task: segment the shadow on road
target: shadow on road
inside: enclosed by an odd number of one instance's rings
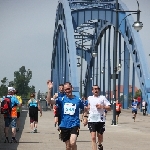
[[[0,150],[17,150],[18,145],[19,145],[19,141],[23,132],[24,127],[26,118],[28,113],[28,111],[27,110],[23,110],[21,113],[20,118],[20,125],[19,130],[16,134],[16,138],[18,142],[18,143],[0,143]],[[11,139],[11,129],[10,127],[9,134],[9,142]],[[25,143],[27,143],[26,141]],[[36,141],[35,143],[37,143]]]

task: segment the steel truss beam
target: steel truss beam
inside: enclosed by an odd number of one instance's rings
[[[83,59],[85,60],[87,64],[84,79],[84,92],[86,96],[91,95],[91,90],[92,84],[98,84],[103,90],[104,95],[106,91],[110,93],[111,89],[111,81],[113,65],[113,49],[111,44],[113,33],[113,29],[115,26],[115,1],[113,0],[86,1],[76,0],[59,0],[58,9],[57,7],[55,26],[53,42],[53,49],[51,65],[51,76],[52,80],[57,80],[55,85],[54,92],[56,92],[58,84],[62,82],[69,81],[73,84],[74,88],[74,92],[79,95],[79,77],[78,73],[76,55],[81,56],[81,51],[84,51]],[[123,76],[124,84],[124,108],[127,108],[129,105],[128,97],[129,91],[129,84],[130,60],[129,62],[131,56],[133,62],[132,77],[132,87],[136,86],[135,85],[135,70],[139,80],[143,98],[148,102],[148,111],[150,114],[150,74],[148,70],[148,65],[146,61],[143,48],[138,33],[132,28],[133,20],[131,16],[127,17],[124,21],[123,18],[129,14],[121,11],[127,10],[128,10],[126,6],[119,0],[119,7],[120,9],[118,26],[119,24],[119,42],[118,61],[120,64],[122,60],[121,55],[121,36],[124,40],[124,72]],[[106,69],[106,64],[108,64],[108,74],[107,78],[101,75],[101,69]],[[120,71],[118,74],[118,86],[120,87],[122,74]],[[92,55],[92,51],[97,51],[98,57],[93,59]],[[106,82],[108,79],[108,89],[105,88]],[[109,94],[108,97],[110,100],[112,95]],[[132,90],[132,97],[134,94],[134,90]],[[120,95],[120,90],[118,90],[118,95]],[[107,58],[109,61],[106,62]],[[99,70],[94,68],[99,68]]]

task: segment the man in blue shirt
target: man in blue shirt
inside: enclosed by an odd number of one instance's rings
[[[47,99],[50,104],[56,104],[58,105],[61,112],[61,122],[59,126],[61,131],[61,139],[66,145],[66,150],[77,150],[76,141],[77,137],[79,133],[80,122],[79,115],[79,108],[84,109],[84,106],[81,100],[77,96],[73,95],[72,94],[72,87],[71,83],[67,82],[64,85],[64,90],[66,95],[64,97],[60,98],[57,100],[56,101],[52,100],[51,99],[51,90],[53,86],[53,83],[50,81],[48,81],[47,84],[48,88],[48,92]]]
[[[56,125],[57,123],[59,127],[61,120],[61,115],[60,114],[61,112],[57,103],[55,107],[56,108],[55,112],[56,111],[54,116],[55,118],[55,127]],[[56,94],[52,97],[56,100],[60,99],[65,96],[64,90],[64,86],[65,85],[61,84],[59,86],[59,92],[58,94],[54,93]]]
[[[137,102],[136,98],[135,96],[131,106],[132,107],[132,111],[133,117],[132,117],[134,120],[135,123],[136,114],[137,114],[138,100]]]

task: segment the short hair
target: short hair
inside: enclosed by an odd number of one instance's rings
[[[100,91],[100,87],[97,85],[93,85],[92,88],[93,91],[93,87],[96,86],[97,86]]]
[[[59,84],[59,86],[64,86],[64,84]]]
[[[69,82],[65,82],[64,85],[68,85],[67,84],[71,86],[72,88],[72,84]]]
[[[18,94],[18,90],[16,89],[15,88],[14,94],[18,95],[16,94]]]
[[[35,95],[36,94],[32,93],[31,92],[30,97],[35,97]]]

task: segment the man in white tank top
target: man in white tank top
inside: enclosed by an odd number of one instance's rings
[[[89,96],[88,99],[89,116],[88,117],[88,127],[90,131],[92,140],[92,150],[97,150],[96,139],[96,134],[97,132],[98,142],[98,148],[99,150],[103,150],[102,141],[103,143],[103,134],[105,130],[105,120],[104,111],[107,110],[111,110],[110,106],[110,102],[107,100],[105,96],[101,95],[99,97],[100,90],[99,86],[95,85],[92,88],[92,90],[93,96]]]

